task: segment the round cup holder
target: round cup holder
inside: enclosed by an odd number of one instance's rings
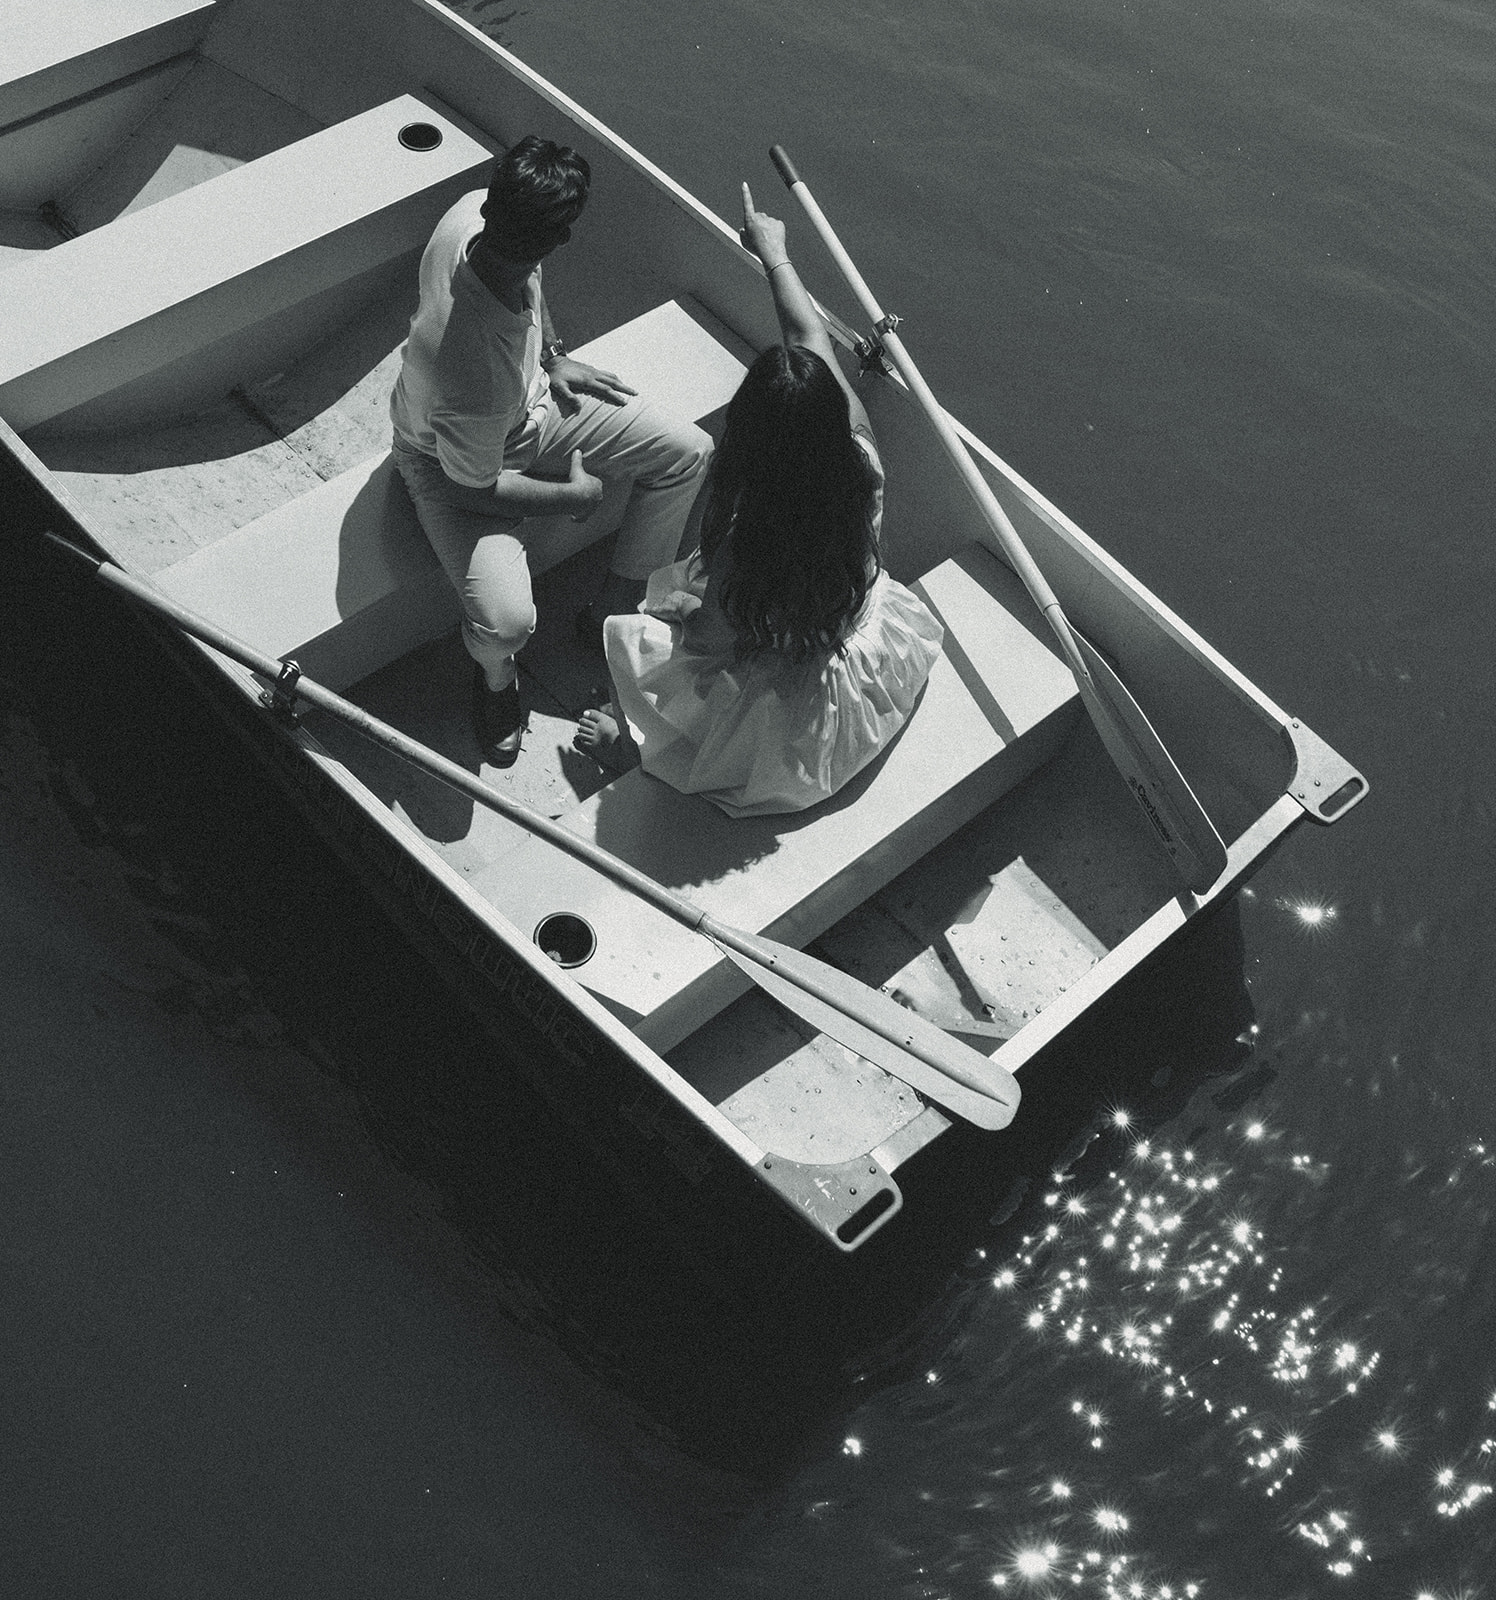
[[[433,124],[422,122],[415,122],[404,126],[399,131],[397,137],[402,146],[416,152],[428,152],[436,148],[441,144],[443,137],[441,130]]]
[[[534,928],[533,939],[543,953],[563,968],[575,968],[589,960],[596,950],[596,937],[593,928],[585,919],[572,913],[559,912],[546,915]]]

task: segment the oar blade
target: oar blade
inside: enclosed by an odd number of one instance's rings
[[[898,1002],[836,968],[787,945],[704,919],[701,930],[778,974],[883,1039],[964,1086],[1008,1106],[1010,1115],[1016,1111],[1021,1092],[1015,1075]]]
[[[1080,689],[1106,748],[1122,774],[1161,845],[1169,855],[1187,886],[1197,894],[1205,894],[1227,868],[1227,850],[1217,830],[1145,715],[1108,662],[1084,636],[1072,627],[1072,632],[1093,683],[1080,680]]]
[[[963,1085],[795,984],[774,969],[722,945],[723,952],[762,990],[818,1031],[902,1081],[928,1099],[983,1130],[995,1131],[1009,1124],[1016,1108]]]

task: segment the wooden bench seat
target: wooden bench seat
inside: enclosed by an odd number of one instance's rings
[[[0,411],[20,431],[66,416],[66,423],[90,428],[189,411],[198,399],[271,372],[327,325],[338,297],[376,270],[422,249],[442,213],[462,193],[486,181],[493,155],[491,146],[430,96],[404,95],[13,265],[5,273],[6,317],[0,327]],[[402,126],[431,123],[443,133],[435,150],[410,150],[398,141]]]
[[[412,505],[387,453],[372,458],[156,574],[154,581],[168,594],[275,657],[294,656],[308,676],[339,690],[457,624],[456,598],[418,525]],[[617,372],[663,409],[684,420],[709,423],[735,391],[752,352],[703,309],[684,302],[669,302],[576,350],[577,358]],[[602,505],[584,525],[563,517],[544,519],[530,537],[530,569],[538,574],[617,528],[628,496],[627,482],[609,484]]]
[[[946,627],[946,647],[910,720],[890,749],[831,800],[801,815],[730,819],[701,797],[683,795],[638,769],[627,774],[566,815],[563,822],[727,922],[802,947],[1022,780],[1053,754],[1076,718],[1080,703],[1074,681],[1016,576],[983,546],[972,545],[931,572],[916,586]],[[747,982],[708,941],[543,840],[529,839],[474,876],[471,883],[527,936],[549,912],[568,911],[588,919],[597,934],[597,952],[572,975],[661,1052],[679,1042],[744,991]]]

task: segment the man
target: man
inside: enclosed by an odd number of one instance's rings
[[[586,203],[591,171],[578,152],[530,134],[500,159],[486,195],[476,190],[457,202],[441,220],[420,262],[420,298],[391,402],[395,463],[418,511],[419,519],[462,603],[464,645],[474,661],[473,719],[483,759],[497,766],[511,766],[519,753],[524,724],[514,656],[534,631],[535,613],[525,549],[527,518],[564,514],[585,521],[602,498],[601,476],[630,478],[631,489],[609,572],[597,597],[578,614],[578,633],[596,645],[605,616],[636,607],[650,571],[673,560],[712,447],[703,430],[664,417],[615,376],[569,358],[556,336],[542,290],[540,262],[567,240]]]

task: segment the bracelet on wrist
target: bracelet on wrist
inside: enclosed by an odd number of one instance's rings
[[[780,269],[780,268],[793,265],[787,257],[786,259],[767,269],[769,274]]]

